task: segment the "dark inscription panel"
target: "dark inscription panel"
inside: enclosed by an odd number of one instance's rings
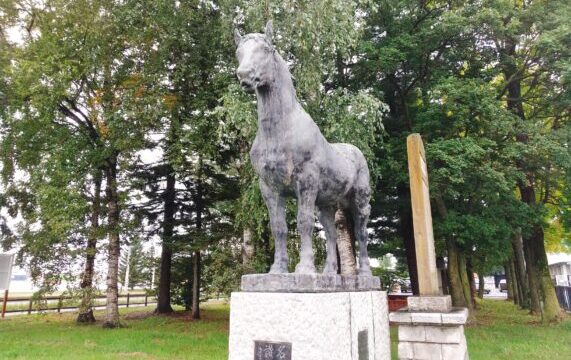
[[[277,342],[255,341],[254,360],[291,360],[292,348],[292,344],[283,342]]]
[[[369,356],[368,349],[369,351],[368,342],[368,330],[363,330],[358,332],[358,360],[369,360]]]

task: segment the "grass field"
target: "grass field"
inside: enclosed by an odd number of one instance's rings
[[[138,308],[120,309],[124,328],[109,330],[104,329],[97,325],[76,325],[74,321],[75,317],[73,313],[16,316],[0,321],[0,359],[181,359],[214,360],[225,359],[227,355],[228,329],[228,305],[207,305],[202,312],[203,321],[192,321],[187,314],[182,312],[171,316],[149,316],[153,308]],[[97,311],[96,318],[102,318],[104,313]]]
[[[112,330],[105,330],[98,326],[79,326],[74,323],[74,315],[70,313],[11,317],[0,322],[0,359],[166,359],[219,360],[227,358],[228,327],[228,306],[223,304],[209,304],[204,306],[201,321],[192,321],[187,313],[181,312],[171,316],[150,316],[151,308],[139,308],[121,309],[124,328]],[[566,360],[571,359],[571,319],[552,327],[540,325],[538,318],[530,317],[507,302],[490,300],[484,302],[466,332],[471,360],[508,359],[535,359]],[[396,329],[391,329],[394,350],[396,348]],[[99,312],[95,315],[100,318],[104,315]]]
[[[537,360],[547,359],[552,360],[571,360],[571,318],[567,317],[565,321],[557,325],[547,326],[541,324],[539,317],[530,317],[525,310],[517,310],[515,306],[507,301],[489,300],[483,302],[480,309],[466,331],[470,360],[498,359]]]

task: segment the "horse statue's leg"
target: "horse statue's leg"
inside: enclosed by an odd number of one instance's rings
[[[298,206],[297,223],[298,231],[301,238],[300,260],[295,269],[295,273],[316,273],[314,258],[312,243],[312,236],[315,220],[315,204],[317,193],[317,189],[318,185],[315,177],[308,171],[297,181],[296,188],[296,193]]]
[[[370,196],[368,191],[364,191],[355,193],[354,205],[351,212],[353,216],[355,237],[359,243],[359,275],[366,275],[370,276],[372,275],[370,267],[367,248],[368,236],[367,225],[370,213],[370,209],[369,200]]]
[[[336,242],[337,244],[337,235],[335,223],[335,217],[336,207],[324,207],[319,209],[318,214],[319,220],[323,227],[325,232],[327,244],[327,254],[325,267],[323,271],[324,274],[337,274],[338,268]]]
[[[286,244],[287,238],[287,228],[284,197],[277,192],[269,188],[262,179],[260,181],[260,187],[263,198],[269,212],[270,218],[270,225],[275,244],[275,249],[274,262],[270,269],[270,273],[288,273],[288,260]]]

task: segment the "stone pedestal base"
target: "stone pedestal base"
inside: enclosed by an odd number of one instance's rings
[[[307,292],[311,293],[322,292],[333,292],[366,291],[381,290],[380,278],[371,276],[326,274],[307,274],[287,273],[285,274],[254,274],[242,276],[241,287],[241,291],[254,292],[278,292],[282,293],[295,292]]]
[[[387,299],[386,291],[362,291],[357,292],[307,293],[245,292],[234,292],[231,297],[229,360],[351,360],[390,360],[390,354]]]
[[[389,314],[390,321],[398,325],[398,360],[469,360],[467,346],[463,328],[468,316],[468,310],[464,308],[450,308],[445,312],[440,312],[439,309],[447,309],[450,302],[449,297],[427,297],[427,299],[416,298],[409,302],[409,307]],[[429,309],[431,303],[435,305],[435,312]],[[421,308],[425,311],[409,309],[411,304],[415,309]]]

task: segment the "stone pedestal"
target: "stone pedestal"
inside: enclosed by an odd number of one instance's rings
[[[229,360],[390,360],[390,343],[388,321],[388,306],[386,292],[372,290],[352,291],[343,291],[338,283],[330,282],[326,279],[316,279],[321,292],[311,292],[311,285],[307,282],[302,281],[303,286],[297,288],[291,284],[301,279],[298,274],[284,275],[298,278],[279,283],[287,288],[289,292],[263,291],[259,283],[255,291],[234,292],[231,297],[230,335],[229,344]],[[283,286],[268,280],[275,279],[275,275],[269,275],[266,280],[278,287]],[[323,290],[324,284],[337,289],[327,292]],[[247,280],[242,286],[255,286]]]
[[[344,292],[363,291],[380,290],[381,286],[379,277],[352,275],[335,275],[313,274],[252,274],[242,276],[241,286],[241,290],[247,292],[278,292],[282,293],[286,292],[311,293],[334,292]]]
[[[408,302],[409,307],[389,314],[390,322],[398,325],[398,360],[469,360],[464,330],[464,326],[468,317],[468,309],[451,307],[450,296],[431,296],[409,297]]]

